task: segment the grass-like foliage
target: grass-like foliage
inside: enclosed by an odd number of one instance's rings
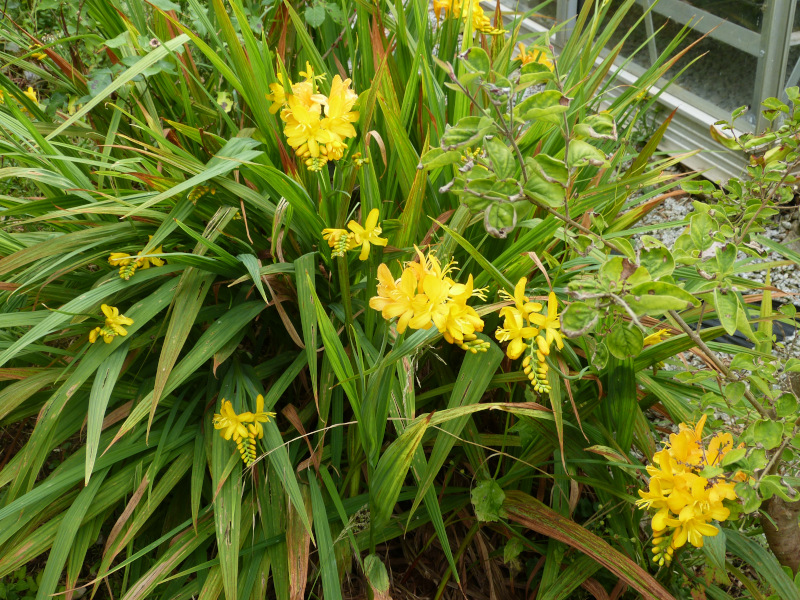
[[[476,2],[262,2],[254,0],[15,2],[1,22],[0,129],[0,463],[0,580],[16,582],[27,567],[37,599],[77,593],[132,599],[362,597],[689,598],[693,595],[798,598],[794,582],[759,539],[755,515],[763,499],[791,510],[795,404],[773,390],[772,321],[792,315],[748,308],[762,292],[745,277],[761,223],[785,200],[797,143],[793,107],[766,107],[789,115],[789,130],[737,142],[763,158],[752,167],[765,185],[739,187],[696,207],[674,249],[643,233],[636,224],[683,183],[690,191],[723,194],[671,169],[680,159],[655,152],[671,117],[642,141],[642,120],[685,49],[682,32],[632,86],[616,82],[622,24],[634,2],[586,2],[563,48],[521,26],[529,13],[506,13]],[[741,418],[741,430],[718,433],[714,408]],[[751,350],[712,340],[738,330],[755,341]],[[709,366],[698,371],[675,357],[693,349]],[[734,366],[720,361],[719,352],[737,353]]]

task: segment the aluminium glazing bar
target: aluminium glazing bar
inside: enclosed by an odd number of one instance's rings
[[[783,94],[791,31],[796,3],[792,0],[768,0],[765,4],[766,9],[763,21],[759,51],[753,102],[753,110],[758,111],[756,126],[756,131],[761,131],[769,124],[761,115],[759,108],[763,100],[770,97],[779,97]]]
[[[702,34],[708,34],[713,38],[753,55],[758,56],[761,48],[761,34],[731,22],[709,12],[688,4],[680,0],[661,0],[657,2],[650,0],[637,0],[637,3],[646,8],[650,4],[654,4],[653,11],[683,25],[690,23],[694,30]],[[782,4],[789,4],[791,0],[776,0]]]

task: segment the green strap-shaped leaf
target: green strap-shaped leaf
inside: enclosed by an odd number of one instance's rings
[[[287,448],[274,421],[271,421],[264,426],[265,441],[268,448],[268,457],[273,467],[278,474],[281,483],[300,517],[303,524],[313,541],[313,535],[311,525],[297,478],[288,453]]]
[[[314,274],[315,259],[316,253],[307,253],[294,261],[299,309],[301,319],[303,340],[315,402],[319,403],[317,356],[317,321],[314,300],[316,293]]]
[[[361,421],[361,401],[354,382],[354,373],[352,365],[331,321],[314,290],[310,290],[313,295],[316,308],[316,315],[320,332],[328,358],[334,371],[350,401],[356,420]]]
[[[314,527],[319,555],[319,567],[324,595],[327,600],[341,600],[341,585],[339,578],[333,540],[331,535],[326,506],[318,483],[314,475],[309,478],[310,497],[312,509]]]
[[[201,519],[196,530],[189,530],[175,538],[175,543],[169,546],[165,552],[156,560],[152,567],[137,580],[123,597],[122,600],[143,600],[151,598],[153,589],[164,580],[190,555],[214,533],[214,520],[210,518]]]
[[[223,585],[226,600],[238,600],[238,557],[241,528],[242,495],[241,484],[242,463],[238,456],[232,454],[232,444],[215,434],[212,443],[212,459],[211,464],[213,488],[216,492],[213,501],[215,530]],[[230,459],[235,461],[233,472],[227,473],[226,467]]]
[[[66,513],[60,525],[51,549],[38,589],[36,600],[44,600],[50,598],[55,592],[75,537],[83,519],[93,500],[110,469],[106,468],[98,473],[79,494]]]
[[[531,496],[519,491],[508,491],[503,506],[509,519],[539,533],[564,543],[588,555],[619,577],[640,593],[647,600],[676,600],[658,582],[635,562],[610,546],[607,542],[571,520],[562,516]]]
[[[800,600],[800,591],[789,576],[785,573],[775,557],[762,546],[735,529],[725,529],[728,551],[741,559],[771,586],[781,600]]]
[[[93,468],[99,443],[102,425],[107,405],[128,352],[129,345],[126,341],[115,350],[98,368],[89,398],[89,405],[87,419],[86,454],[85,469],[85,481],[88,485]]]
[[[262,151],[252,149],[260,143],[250,138],[231,138],[219,152],[210,159],[201,172],[156,195],[126,214],[125,217],[130,217],[158,203],[196,187],[216,177],[220,177],[241,166],[252,161],[262,153]]]
[[[496,344],[492,343],[486,353],[466,354],[447,405],[449,409],[477,404],[481,399],[503,357],[503,353]],[[408,523],[443,465],[467,422],[470,416],[465,415],[450,421],[442,426],[442,432],[438,433],[427,464],[427,470],[421,476],[418,485],[418,492],[409,514]]]
[[[148,430],[152,426],[153,418],[169,377],[181,351],[190,333],[195,325],[195,320],[211,287],[215,275],[189,268],[182,275],[172,303],[173,310],[158,360],[155,380],[150,407]]]
[[[244,303],[227,312],[214,322],[203,334],[194,346],[175,367],[170,374],[165,385],[163,395],[168,394],[190,377],[195,374],[200,366],[208,360],[234,336],[257,316],[265,307],[264,303],[260,301]],[[142,401],[138,403],[121,427],[114,439],[114,443],[131,430],[144,418],[149,414],[153,393],[151,391]]]
[[[408,473],[414,453],[421,442],[430,422],[431,414],[408,427],[405,432],[392,443],[380,459],[370,482],[370,492],[373,516],[372,527],[379,527],[387,522],[398,499],[402,485]]]

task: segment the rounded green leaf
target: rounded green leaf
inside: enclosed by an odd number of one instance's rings
[[[612,329],[606,340],[607,346],[610,353],[617,358],[624,359],[634,357],[642,351],[643,347],[643,333],[636,327],[621,323]]]
[[[505,499],[505,493],[496,481],[492,479],[480,481],[471,492],[471,498],[475,513],[479,521],[488,522],[496,521],[505,515],[502,506]]]
[[[592,330],[599,317],[598,310],[583,302],[572,302],[561,315],[561,330],[568,338],[575,338],[585,334]]]
[[[762,445],[765,449],[770,450],[776,448],[781,444],[783,436],[783,427],[782,423],[770,420],[759,420],[753,426],[753,438],[755,442]]]

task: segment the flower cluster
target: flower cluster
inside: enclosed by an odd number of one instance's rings
[[[37,93],[34,88],[29,86],[25,92],[23,92],[23,95],[29,98],[34,104],[39,105],[39,101]],[[4,94],[2,90],[0,90],[0,104],[5,104],[6,99]],[[28,110],[23,106],[21,108],[24,113],[30,114]],[[10,99],[16,102],[14,98]]]
[[[381,238],[382,229],[379,224],[379,209],[371,209],[363,226],[354,220],[350,221],[347,226],[349,230],[332,228],[327,228],[322,231],[322,236],[333,250],[332,255],[336,257],[343,257],[347,251],[361,247],[360,260],[365,261],[369,255],[371,245],[386,246],[389,241],[385,238]]]
[[[267,423],[276,416],[274,412],[264,412],[264,398],[260,393],[256,400],[256,412],[245,412],[237,415],[230,401],[222,400],[220,413],[214,414],[213,421],[214,428],[219,430],[221,436],[226,440],[233,439],[236,444],[245,465],[248,466],[254,462],[256,455],[256,438],[263,439],[263,428],[262,423]]]
[[[500,295],[513,302],[514,306],[507,306],[501,309],[500,316],[504,318],[503,325],[496,330],[495,336],[498,341],[509,342],[506,353],[510,359],[517,360],[527,349],[528,353],[523,360],[523,368],[535,391],[540,394],[549,393],[548,367],[546,359],[554,342],[559,350],[564,346],[560,330],[557,299],[553,291],[549,294],[546,315],[542,312],[544,308],[541,303],[531,301],[525,294],[526,278],[521,278],[516,285],[513,296],[502,289]]]
[[[111,343],[116,336],[126,336],[127,332],[123,327],[132,325],[134,321],[120,313],[118,308],[102,304],[101,309],[105,317],[105,325],[101,327],[98,326],[89,333],[89,339],[90,343],[94,343],[99,337],[102,337],[105,343]]]
[[[270,84],[271,93],[266,96],[272,103],[269,111],[274,114],[280,111],[280,118],[285,123],[284,132],[288,142],[310,171],[320,171],[328,161],[341,159],[347,147],[345,140],[357,136],[353,125],[359,118],[359,113],[351,110],[359,96],[350,87],[351,79],[342,80],[339,74],[333,77],[330,94],[326,96],[320,93],[317,87],[317,79],[323,79],[325,75],[315,76],[309,63],[306,63],[306,71],[300,73],[304,80],[296,83],[288,82],[291,93],[287,94],[284,87],[282,74],[278,74],[279,83]]]
[[[216,195],[216,188],[210,186],[200,185],[195,187],[188,193],[187,197],[189,201],[196,205],[199,199],[208,194],[212,195]]]
[[[519,52],[517,59],[524,65],[532,63],[541,64],[548,68],[550,71],[554,71],[554,63],[542,49],[536,47],[528,49],[524,44],[520,43],[519,46]]]
[[[463,18],[466,24],[471,12],[473,29],[488,35],[500,35],[506,32],[504,30],[493,27],[489,18],[485,14],[480,4],[480,0],[433,0],[433,7],[438,23],[443,13],[445,17],[452,16],[458,18]]]
[[[29,44],[28,49],[31,50],[38,50],[33,52],[29,55],[33,58],[39,61],[43,61],[48,57],[46,53],[38,51],[41,46],[38,44],[30,45]]]
[[[378,280],[377,295],[369,300],[370,307],[381,312],[383,317],[388,320],[398,317],[397,330],[401,335],[408,327],[412,329],[429,329],[435,326],[448,342],[473,353],[488,350],[488,343],[478,339],[475,333],[483,330],[484,323],[473,307],[466,305],[472,295],[485,300],[485,289],[474,289],[472,274],[465,284],[455,282],[450,276],[455,269],[455,263],[451,262],[443,266],[433,254],[425,255],[415,247],[419,260],[407,262],[400,278],[395,280],[386,264],[379,265],[377,273]]]
[[[162,254],[162,246],[160,246],[142,258],[140,251],[136,256],[132,256],[128,253],[118,252],[111,253],[108,260],[109,264],[113,267],[119,266],[119,274],[121,278],[127,281],[133,276],[137,269],[147,269],[151,266],[163,266],[165,263],[164,259],[158,257],[157,255]],[[152,235],[148,237],[152,240]]]
[[[711,521],[725,521],[731,513],[724,505],[723,500],[737,500],[733,480],[741,480],[746,477],[740,472],[733,475],[730,481],[721,475],[709,478],[702,476],[701,472],[708,467],[718,467],[726,453],[733,448],[733,439],[730,433],[719,433],[713,436],[706,447],[702,440],[703,429],[707,418],[705,414],[694,428],[680,423],[679,433],[669,435],[669,441],[662,450],[654,454],[653,464],[647,467],[650,477],[648,490],[639,490],[640,499],[636,505],[655,511],[652,521],[654,561],[660,565],[669,564],[676,549],[685,545],[687,541],[695,547],[703,547],[704,536],[716,536],[719,530]]]

